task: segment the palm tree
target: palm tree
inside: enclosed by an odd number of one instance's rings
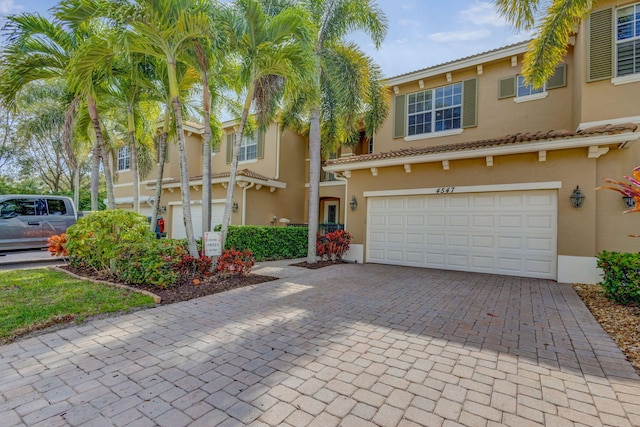
[[[554,74],[556,66],[566,54],[570,36],[575,29],[576,24],[590,12],[593,4],[593,0],[554,0],[548,3],[546,10],[541,11],[541,2],[534,0],[495,0],[497,11],[517,30],[530,30],[535,28],[534,36],[525,55],[522,70],[526,83],[531,84],[535,87],[540,87]]]
[[[211,21],[206,9],[206,2],[185,0],[139,0],[131,14],[130,30],[128,37],[130,51],[152,56],[163,59],[167,64],[167,74],[173,114],[175,122],[179,152],[181,184],[181,194],[188,249],[191,256],[199,257],[195,239],[192,221],[188,171],[179,86],[176,69],[181,52],[188,49],[195,41],[200,40],[210,31]]]
[[[311,37],[307,17],[302,11],[287,7],[273,16],[266,14],[261,3],[255,0],[237,0],[235,6],[241,18],[236,22],[233,30],[234,44],[240,62],[239,81],[239,88],[244,94],[244,98],[238,132],[233,140],[233,148],[231,168],[221,231],[223,248],[230,222],[231,208],[234,193],[240,148],[245,131],[251,108],[255,107],[261,126],[265,126],[273,117],[274,108],[273,97],[277,94],[294,97],[296,92],[306,85],[299,84],[309,75],[311,62],[309,44]]]
[[[341,142],[349,141],[357,129],[359,120],[363,118],[362,113],[366,111],[366,132],[370,138],[386,117],[386,94],[378,67],[354,45],[343,41],[344,36],[354,30],[360,30],[369,35],[376,47],[380,46],[386,35],[387,23],[385,15],[373,0],[300,0],[296,2],[309,12],[317,32],[314,50],[314,67],[313,74],[314,86],[320,89],[319,96],[295,101],[296,109],[304,106],[309,115],[309,154],[310,160],[309,179],[308,242],[307,263],[316,263],[316,240],[318,225],[320,171],[323,142],[326,152],[334,151]]]
[[[14,108],[18,93],[30,83],[38,81],[48,81],[59,79],[65,80],[68,76],[67,65],[77,50],[85,34],[77,28],[69,28],[59,21],[52,21],[37,14],[24,14],[16,16],[8,16],[3,30],[7,36],[6,44],[2,52],[2,59],[3,77],[0,82],[0,97],[4,105],[10,108]],[[78,150],[77,141],[73,141],[73,122],[80,101],[77,97],[72,99],[67,106],[65,129],[63,133],[63,144],[67,153],[74,177],[74,202],[78,202],[80,188]],[[96,205],[92,205],[92,209],[97,209],[97,185],[96,187]]]

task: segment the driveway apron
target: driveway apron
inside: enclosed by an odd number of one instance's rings
[[[313,270],[291,267],[283,263],[265,263],[256,270],[282,279],[185,302],[89,322],[0,346],[0,425],[87,426],[227,426],[260,425],[323,426],[499,426],[640,426],[640,378],[614,342],[600,327],[569,285],[537,279],[377,265],[344,264]]]

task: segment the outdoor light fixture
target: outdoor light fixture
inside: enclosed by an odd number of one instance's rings
[[[233,202],[232,206],[232,210],[234,213],[237,212],[238,208],[238,204],[237,202]]]
[[[352,211],[355,211],[357,208],[358,203],[356,198],[354,194],[350,202],[350,207]]]
[[[160,213],[162,214],[166,213],[166,205],[164,205],[160,207]]]
[[[582,205],[585,198],[585,197],[582,193],[579,188],[579,186],[576,186],[576,189],[574,189],[570,197],[572,207],[576,208],[580,208]]]
[[[629,196],[623,196],[622,198],[626,209],[631,209],[635,207],[635,201],[633,197]]]

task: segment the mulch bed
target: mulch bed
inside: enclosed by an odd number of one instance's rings
[[[627,306],[618,304],[612,301],[607,298],[601,285],[590,285],[580,284],[578,285],[573,285],[573,288],[603,328],[612,338],[623,352],[640,375],[640,307],[636,306]]]
[[[306,262],[307,261],[291,264],[290,265],[292,266],[301,267],[309,269],[318,269],[332,265],[341,264],[346,263],[343,261],[337,261],[325,260],[323,261],[317,261],[316,263],[310,264]]]
[[[132,284],[123,282],[116,279],[107,274],[97,272],[92,269],[75,267],[68,265],[59,268],[61,268],[79,276],[126,285],[131,288],[147,291],[160,297],[161,299],[160,305],[165,305],[201,297],[229,290],[271,281],[279,279],[276,277],[252,274],[245,276],[232,276],[224,278],[219,275],[191,277],[184,277],[176,284],[169,288],[163,289],[153,285],[141,284]],[[193,281],[195,278],[200,283],[195,285]]]

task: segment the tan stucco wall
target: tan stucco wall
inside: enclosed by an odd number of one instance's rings
[[[349,192],[355,194],[360,202],[355,212],[348,211],[347,227],[354,237],[353,243],[366,244],[365,228],[367,207],[363,193],[367,191],[446,187],[558,181],[562,182],[562,187],[558,191],[558,255],[594,256],[596,252],[595,167],[596,160],[587,158],[587,148],[570,150],[547,152],[547,162],[538,162],[537,153],[495,157],[493,167],[486,167],[485,158],[454,161],[450,162],[450,170],[444,171],[440,162],[412,166],[411,174],[407,174],[402,166],[379,168],[377,177],[373,177],[369,170],[359,171],[352,171],[352,176],[349,180]],[[584,207],[577,209],[572,207],[569,198],[573,190],[578,184],[586,197]]]
[[[576,58],[584,68],[580,81],[581,83],[580,122],[584,123],[624,117],[640,116],[640,82],[617,85],[612,85],[611,79],[607,79],[588,83],[586,69],[587,55],[588,20],[583,20],[577,39],[579,54]],[[594,11],[612,6],[617,8],[636,3],[635,1],[611,1],[601,0],[594,7]],[[614,63],[614,76],[615,74],[615,61]],[[614,56],[615,54],[615,43],[614,45]]]
[[[510,134],[561,129],[572,129],[572,90],[574,84],[571,73],[573,66],[571,56],[567,56],[567,87],[549,90],[547,98],[526,102],[516,103],[513,98],[498,99],[498,83],[499,79],[520,73],[523,57],[519,54],[517,67],[512,67],[510,57],[483,65],[483,74],[477,75],[476,67],[452,73],[452,80],[449,84],[444,75],[423,80],[425,89],[420,89],[418,81],[399,86],[400,94],[408,94],[459,82],[476,77],[478,78],[478,101],[477,105],[478,117],[477,126],[463,129],[462,134],[442,137],[406,141],[402,138],[393,139],[393,130],[394,110],[390,109],[389,118],[375,135],[375,153],[413,147],[431,146],[496,138]]]

